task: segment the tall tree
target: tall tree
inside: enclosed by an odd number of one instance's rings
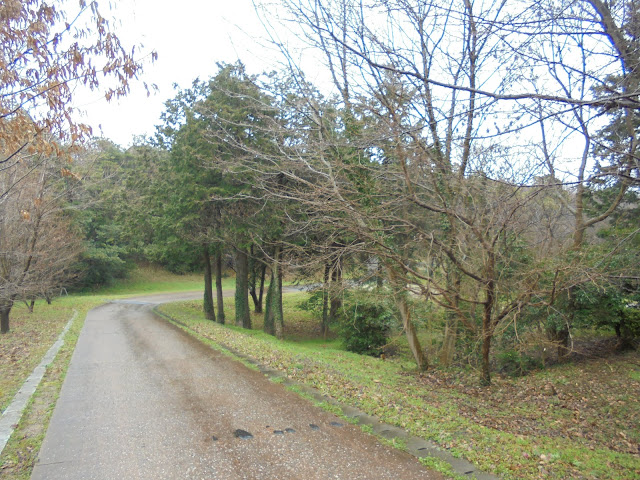
[[[263,230],[260,220],[265,218],[265,214],[254,194],[255,165],[251,165],[251,160],[246,162],[238,161],[239,157],[253,159],[254,164],[260,153],[272,148],[272,142],[263,126],[264,119],[273,115],[270,100],[257,84],[256,78],[246,73],[245,66],[238,62],[233,65],[220,64],[218,73],[208,83],[209,92],[205,99],[197,104],[196,109],[206,126],[202,133],[210,153],[205,165],[208,169],[225,172],[224,181],[212,195],[211,200],[224,206],[221,236],[225,244],[233,246],[236,271],[236,324],[250,329],[251,322],[248,300],[250,283],[264,285],[265,268],[259,266],[259,248],[254,248],[255,239],[261,237]],[[262,303],[254,291],[257,311]],[[251,276],[255,268],[259,274]]]
[[[41,185],[44,177],[57,178],[61,170],[69,178],[74,176],[67,164],[54,174],[49,168],[53,159],[73,159],[69,145],[75,145],[90,133],[90,128],[75,121],[73,102],[76,86],[81,85],[93,90],[99,89],[105,76],[110,86],[105,93],[107,100],[129,92],[129,81],[141,71],[141,63],[123,47],[107,21],[99,12],[97,2],[73,4],[65,1],[44,2],[40,0],[9,0],[0,4],[0,140],[0,163],[3,177],[0,195],[0,206],[3,210],[15,201],[23,201],[34,184]],[[2,313],[3,333],[9,329],[8,317],[13,300],[25,290],[35,258],[35,248],[40,244],[38,240],[41,224],[35,223],[28,251],[13,250],[4,254],[5,265],[0,284],[3,295]],[[2,217],[3,241],[10,241],[14,218],[7,213]],[[22,266],[16,270],[16,259]],[[40,257],[40,264],[47,259]]]
[[[56,171],[59,164],[56,160],[37,157],[20,163],[20,167],[0,172],[0,185],[4,186],[14,184],[16,176],[23,175],[36,164],[39,175],[23,180],[20,189],[9,189],[0,204],[0,333],[7,333],[10,329],[10,313],[15,301],[51,295],[51,291],[73,281],[77,273],[73,268],[75,260],[81,250],[80,238],[71,224],[71,218],[65,211],[65,194],[68,188],[67,181],[73,185],[80,180],[68,170]]]
[[[576,277],[547,282],[544,272],[559,251],[535,248],[533,241],[539,234],[526,220],[537,197],[554,186],[536,181],[557,166],[564,145],[543,146],[541,155],[531,155],[535,137],[548,131],[573,133],[553,137],[576,140],[576,132],[584,138],[585,147],[577,177],[565,179],[576,182],[574,245],[578,245],[585,230],[608,217],[619,205],[619,196],[600,214],[586,221],[580,202],[594,162],[589,144],[596,119],[609,109],[632,112],[638,108],[637,63],[632,58],[633,21],[624,29],[624,18],[634,19],[634,1],[615,8],[600,2],[565,2],[561,12],[551,3],[537,2],[517,13],[502,2],[464,3],[461,7],[433,2],[394,1],[388,2],[284,2],[306,43],[316,47],[340,96],[342,113],[340,136],[326,134],[321,121],[316,121],[320,134],[314,143],[290,152],[290,164],[282,169],[310,188],[289,195],[324,213],[325,223],[351,232],[358,248],[386,261],[401,313],[407,289],[446,309],[449,321],[443,359],[450,360],[458,324],[479,336],[482,380],[490,383],[491,342],[498,326],[515,321],[527,305],[553,302],[559,289],[566,292]],[[627,129],[625,164],[611,173],[621,179],[618,192],[623,195],[637,167],[635,130]],[[296,79],[300,70],[294,53],[286,51]],[[608,86],[606,73],[619,75],[620,83]],[[313,97],[300,110],[314,112]],[[414,353],[419,366],[423,364],[418,343]],[[434,259],[440,269],[423,268]],[[377,16],[386,20],[379,24],[368,20]],[[374,121],[368,125],[366,111]]]

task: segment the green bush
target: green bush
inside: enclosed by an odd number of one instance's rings
[[[325,291],[321,288],[312,291],[307,299],[303,301],[298,303],[297,306],[301,310],[310,312],[313,316],[319,319],[322,318],[323,302]]]
[[[499,371],[510,376],[520,376],[525,375],[531,371],[542,367],[542,363],[541,361],[530,356],[519,352],[515,350],[505,350],[496,355],[497,366]]]
[[[610,328],[614,329],[619,339],[619,346],[625,348],[632,347],[634,342],[640,337],[640,292],[636,286],[625,285],[621,287],[613,285],[608,288],[599,289],[592,286],[586,286],[578,290],[576,296],[576,303],[577,307],[576,318],[579,326],[595,326],[601,328]]]
[[[338,331],[347,351],[374,356],[380,356],[395,322],[394,310],[391,305],[384,301],[358,296],[346,296],[342,309]]]
[[[125,278],[133,266],[133,263],[127,261],[124,257],[123,249],[120,247],[106,245],[102,247],[90,246],[83,252],[79,261],[75,267],[78,272],[80,277],[75,287],[80,289],[88,287],[92,288],[110,284],[117,279]]]

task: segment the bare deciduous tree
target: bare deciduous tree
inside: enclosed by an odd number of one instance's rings
[[[282,133],[282,148],[269,165],[292,180],[286,191],[270,192],[273,196],[302,202],[334,237],[351,239],[344,247],[372,254],[386,264],[400,312],[407,312],[405,290],[439,303],[449,314],[441,359],[449,362],[459,325],[476,334],[482,344],[482,379],[490,382],[489,354],[492,337],[498,326],[513,321],[528,307],[553,302],[559,291],[568,291],[576,278],[557,274],[549,282],[547,268],[568,249],[578,249],[588,228],[606,219],[618,207],[627,189],[638,180],[637,138],[638,70],[635,24],[638,9],[635,1],[612,5],[596,1],[565,1],[559,9],[555,3],[523,1],[516,5],[499,2],[448,4],[402,0],[383,2],[283,1],[283,21],[299,28],[299,37],[326,60],[327,75],[339,97],[334,111],[321,105],[306,89],[297,55],[282,46],[300,90],[296,102],[305,137]],[[587,218],[583,200],[590,181],[617,181],[619,192],[599,214]],[[529,220],[539,199],[551,195],[561,202],[564,214],[547,218],[546,233],[563,237],[540,240],[541,230]],[[598,141],[599,153],[593,149],[596,134],[613,114],[621,118],[617,142]],[[419,367],[426,365],[408,313],[402,320]],[[596,158],[603,158],[602,148],[616,161],[596,169]],[[574,215],[574,227],[567,233],[566,212]],[[582,154],[575,159],[575,144],[582,139]],[[439,269],[423,268],[433,258]],[[567,172],[577,161],[577,171]]]

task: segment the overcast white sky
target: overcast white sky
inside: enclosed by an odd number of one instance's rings
[[[154,132],[166,100],[176,95],[172,85],[176,83],[187,88],[195,78],[206,79],[216,72],[216,62],[222,61],[232,63],[240,58],[253,74],[270,68],[276,60],[277,52],[269,49],[257,39],[263,36],[263,28],[250,0],[181,0],[174,2],[151,0],[116,0],[110,12],[106,10],[107,5],[101,2],[101,12],[105,17],[116,16],[120,25],[114,25],[121,40],[125,45],[143,44],[146,52],[157,50],[158,60],[153,64],[147,64],[141,80],[158,85],[158,91],[148,98],[140,82],[133,83],[131,95],[107,104],[102,92],[80,93],[77,97],[76,106],[86,112],[80,120],[91,125],[96,136],[104,135],[122,146],[129,146],[134,135],[148,135]]]

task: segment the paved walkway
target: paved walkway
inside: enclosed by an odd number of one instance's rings
[[[32,480],[152,479],[441,479],[441,475],[426,470],[410,455],[381,445],[372,437],[270,381],[260,374],[207,347],[151,312],[154,304],[175,300],[177,296],[154,296],[108,304],[90,311],[81,334],[33,474]]]

